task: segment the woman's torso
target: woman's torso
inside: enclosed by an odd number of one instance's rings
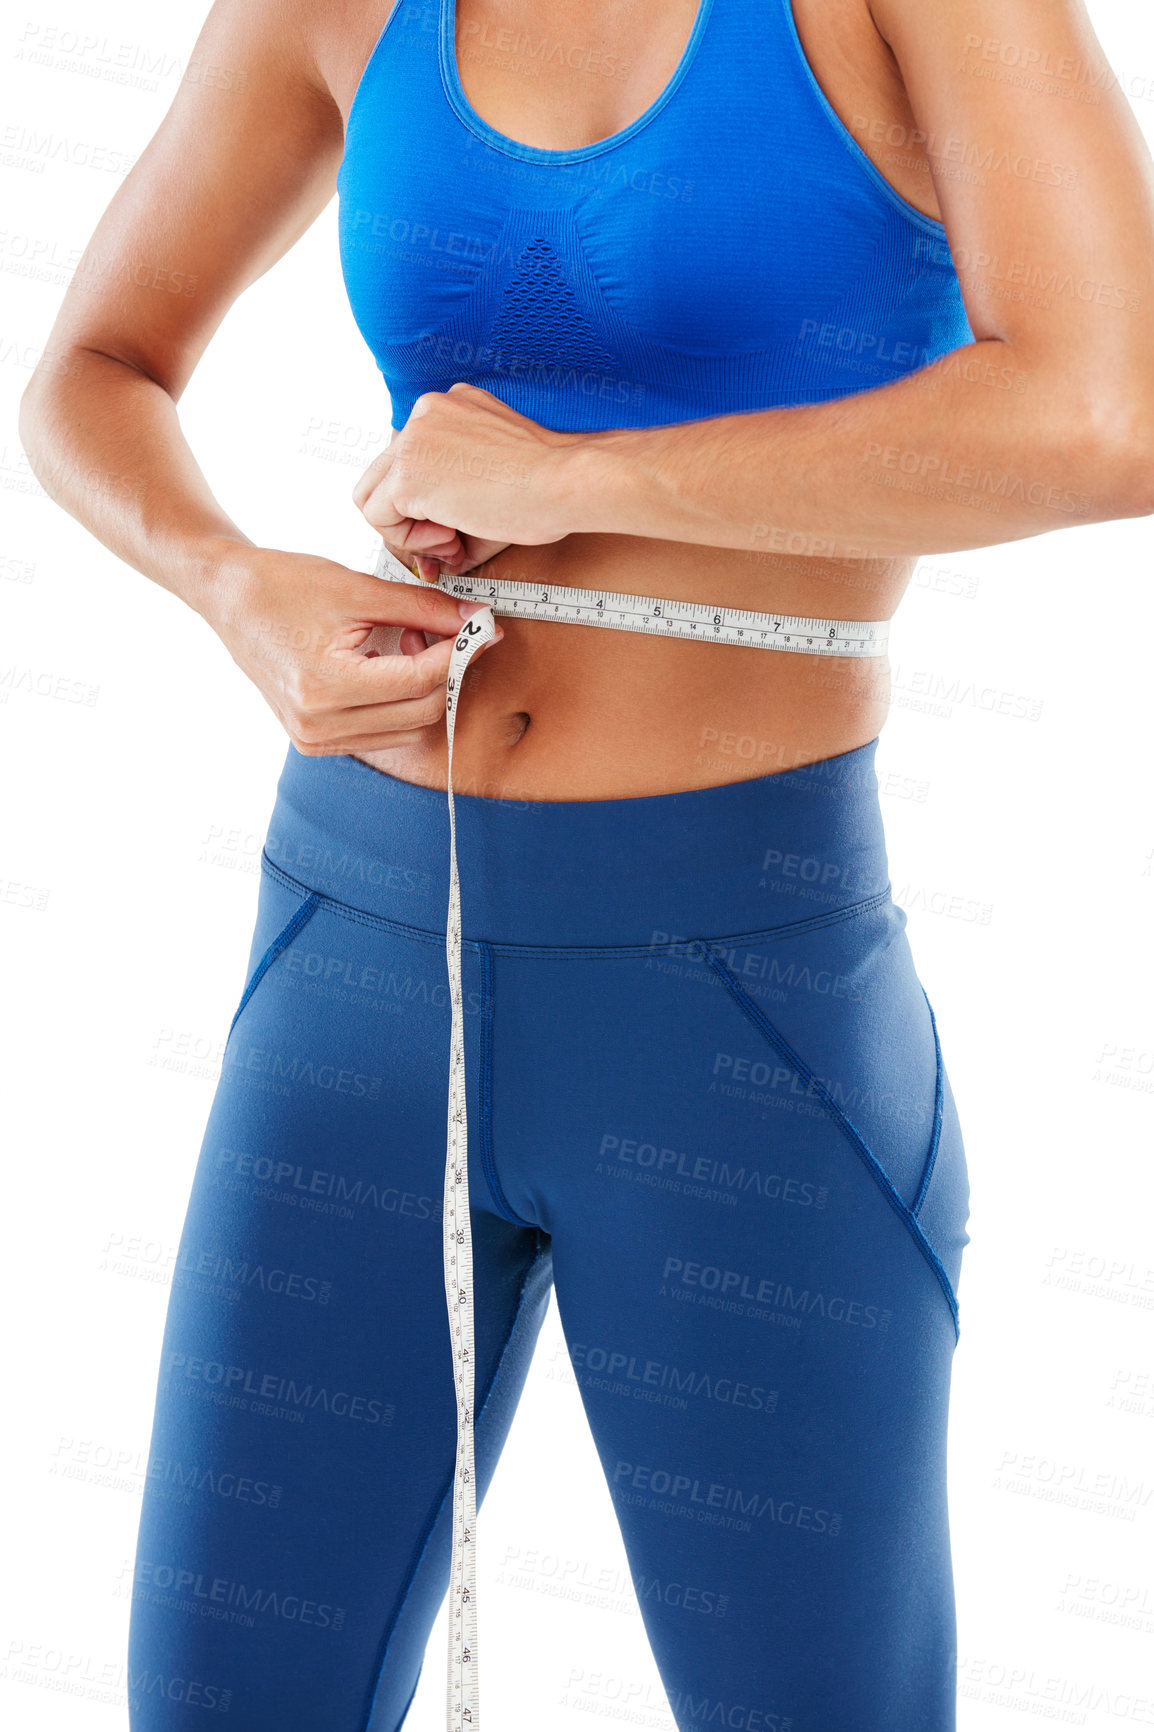
[[[454,737],[454,789],[493,798],[553,800],[619,798],[709,786],[778,772],[853,749],[878,735],[888,709],[889,667],[885,656],[857,660],[664,639],[635,633],[503,618],[505,637],[467,671]],[[677,67],[698,13],[698,0],[668,0],[663,9],[601,3],[595,10],[564,0],[457,0],[455,37],[459,78],[467,102],[489,127],[521,143],[565,152],[624,130],[655,101]],[[823,618],[890,619],[915,569],[916,559],[833,560],[766,551],[754,553],[625,535],[575,534],[545,547],[511,547],[490,563],[493,576],[717,603],[729,607]],[[915,125],[894,62],[872,24],[865,0],[794,0],[793,13],[805,57],[828,103],[901,200],[940,221],[925,152],[909,139]],[[353,98],[392,9],[391,0],[347,0],[331,10],[317,8],[314,56],[347,125]],[[444,723],[419,744],[363,755],[366,762],[404,780],[443,789],[448,779]],[[438,0],[399,0],[400,7],[436,17]],[[551,53],[517,53],[525,31],[538,47],[548,38]],[[396,633],[378,633],[373,642],[394,652]],[[692,271],[692,260],[674,258],[671,271]],[[703,168],[711,144],[700,139]]]

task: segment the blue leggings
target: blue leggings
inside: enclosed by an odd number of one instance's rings
[[[475,1322],[478,1501],[483,1502],[524,1381],[552,1288],[593,1439],[614,1502],[644,1625],[679,1732],[723,1726],[770,1732],[954,1732],[956,1629],[946,1492],[947,1412],[970,1187],[957,1111],[889,878],[873,742],[803,769],[689,792],[615,800],[535,802],[455,795],[461,888]],[[194,1178],[167,1314],[134,1579],[128,1661],[133,1732],[204,1728],[219,1711],[247,1732],[396,1732],[405,1718],[448,1581],[456,1420],[441,1241],[450,1018],[446,946],[448,800],[343,756],[308,758],[290,747],[269,828],[250,960]]]

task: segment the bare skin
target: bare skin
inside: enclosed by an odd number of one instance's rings
[[[454,737],[454,788],[502,798],[587,799],[655,794],[767,775],[850,750],[879,734],[888,713],[889,659],[816,658],[505,618],[503,644],[468,671]],[[579,146],[622,130],[654,101],[672,75],[691,32],[698,0],[672,0],[664,7],[608,4],[600,30],[573,0],[456,0],[459,75],[468,101],[487,123],[519,141],[557,150]],[[488,563],[493,576],[718,603],[724,606],[838,619],[890,619],[917,567],[915,557],[844,561],[707,547],[638,536],[575,533],[547,546],[511,547]],[[821,86],[847,125],[860,112],[912,129],[913,121],[897,69],[862,0],[794,0],[799,34]],[[358,79],[390,7],[366,9],[356,29],[323,26],[316,55],[346,121]],[[433,728],[411,745],[351,754],[402,779],[444,789],[448,775],[444,730]],[[557,54],[528,77],[502,31],[600,48],[628,64],[628,75],[607,77],[573,69]],[[883,166],[898,191],[924,213],[940,218],[924,152],[914,151],[922,166]],[[381,633],[373,641],[388,653],[401,635]],[[891,147],[864,144],[879,165]]]
[[[489,557],[494,575],[835,619],[890,619],[922,553],[989,545],[1074,522],[1050,503],[1077,496],[1081,522],[1154,511],[1154,378],[1147,322],[1154,295],[1154,166],[1123,95],[1112,86],[1081,0],[792,0],[802,47],[831,106],[899,196],[948,227],[975,341],[917,375],[831,403],[581,436],[542,429],[466,383],[419,398],[412,418],[450,454],[483,439],[541,466],[542,487],[517,497],[529,514],[512,530],[483,493],[406,480],[401,429],[369,494],[353,498],[400,556],[440,552],[454,571]],[[109,204],[78,266],[21,405],[20,438],[44,489],[123,559],[200,611],[306,755],[351,754],[406,781],[446,787],[445,681],[458,607],[430,584],[390,585],[320,556],[255,545],[214,498],[181,429],[175,406],[231,302],[289,249],[332,199],[354,93],[392,0],[214,0],[171,110]],[[573,800],[651,795],[768,775],[854,749],[879,733],[888,709],[887,661],[805,656],[513,619],[469,667],[454,742],[454,787],[489,797]],[[467,101],[499,133],[547,149],[570,149],[620,132],[651,105],[671,78],[689,37],[698,0],[457,0],[457,61]],[[956,472],[989,465],[1023,487],[998,517],[943,488],[900,491],[878,484],[864,455],[880,441]],[[1078,105],[1000,75],[999,41],[1021,55],[1040,45],[1057,68],[1087,66],[1096,76]],[[523,33],[615,57],[622,76],[594,76],[569,54],[547,58],[533,78],[505,44]],[[1050,296],[1007,294],[1008,268],[1079,286]],[[784,556],[752,541],[749,526],[763,516],[809,552]],[[956,143],[1005,164],[979,176],[954,173]],[[990,389],[982,370],[1022,380],[1022,398]]]

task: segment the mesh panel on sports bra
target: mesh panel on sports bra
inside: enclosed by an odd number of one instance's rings
[[[500,311],[493,320],[489,340],[493,349],[508,362],[516,361],[526,365],[555,366],[562,358],[571,365],[608,372],[618,363],[601,343],[581,308],[556,252],[545,238],[536,238],[525,248],[517,262],[517,275],[504,287]]]

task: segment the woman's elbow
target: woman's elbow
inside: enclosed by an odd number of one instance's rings
[[[1140,373],[1135,369],[1128,380],[1119,379],[1109,391],[1099,388],[1092,398],[1092,406],[1081,418],[1074,435],[1086,453],[1098,483],[1096,491],[1104,507],[1103,520],[1154,515],[1154,382],[1147,362]]]

